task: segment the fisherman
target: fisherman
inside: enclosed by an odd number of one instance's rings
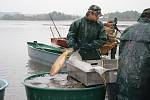
[[[110,43],[118,42],[117,38],[116,40],[117,35],[115,31],[114,25],[112,24],[114,24],[113,21],[109,20],[111,21],[109,21],[106,23],[104,25],[105,30],[108,37],[108,42]],[[111,50],[111,59],[115,59],[115,57],[117,49],[117,43],[116,44]]]
[[[98,65],[102,65],[101,60],[101,54],[102,50],[100,50],[101,46],[102,48],[103,46],[107,40],[107,37],[102,22],[99,21],[99,17],[102,16],[101,9],[99,6],[95,5],[91,5],[88,10],[85,17],[79,19],[71,24],[68,35],[67,36],[67,41],[68,47],[63,54],[59,56],[53,65],[50,71],[50,75],[52,76],[57,74],[60,69],[62,68],[66,58],[67,58],[68,55],[71,55],[68,61],[74,60],[78,60],[83,61],[89,63],[93,66]]]
[[[82,18],[72,23],[70,27],[69,32],[67,36],[67,39],[68,47],[73,49],[74,51],[78,51],[77,52],[73,54],[70,58],[70,59],[74,56],[79,56],[75,59],[78,59],[93,63],[94,63],[94,60],[100,60],[101,58],[101,53],[99,49],[100,48],[104,45],[107,40],[107,36],[106,36],[103,24],[98,20],[101,15],[102,17],[101,8],[99,6],[95,5],[91,5],[88,10],[85,17]],[[97,65],[97,62],[96,63]]]
[[[119,32],[121,33],[122,32],[118,29],[117,24],[118,19],[115,17],[113,22],[113,26],[116,31],[116,35],[118,31]]]
[[[107,21],[105,24],[104,22],[104,27],[107,35],[108,37],[107,44],[111,44],[115,43],[115,44],[111,50],[111,59],[115,59],[116,52],[118,43],[118,39],[117,41],[116,36],[117,38],[116,34],[117,35],[115,31],[116,31],[114,28],[113,24],[115,23],[111,20]],[[117,87],[116,89],[117,85],[116,83],[107,83],[107,87],[106,90],[107,88],[108,100],[116,100],[117,98]]]
[[[118,77],[117,82],[119,86],[118,95],[118,100],[150,100],[150,8],[148,8],[143,11],[140,17],[137,22],[139,22],[138,23],[128,28],[122,33],[121,38],[119,50],[119,56],[120,54],[119,60],[118,73]]]
[[[67,36],[68,47],[73,49],[73,50],[77,52],[75,52],[70,56],[69,60],[77,60],[84,61],[91,64],[92,66],[95,65],[101,65],[101,55],[100,48],[102,48],[106,42],[107,41],[108,41],[103,24],[99,21],[98,22],[98,18],[102,15],[101,12],[101,8],[95,5],[91,5],[93,6],[90,6],[86,14],[86,16],[76,21],[71,24],[68,35]],[[113,88],[117,85],[115,84],[106,84],[107,92],[108,92],[108,96],[109,100],[113,100],[113,98],[115,98],[114,92],[112,92],[112,88]]]

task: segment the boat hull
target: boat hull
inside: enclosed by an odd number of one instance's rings
[[[60,48],[54,47],[49,45],[38,43],[34,41],[35,42],[27,42],[28,48],[28,54],[32,61],[33,61],[49,66],[51,66],[59,56],[59,55],[63,53],[61,52]]]
[[[51,66],[55,61],[59,55],[59,54],[50,53],[43,51],[33,48],[32,48],[28,46],[28,54],[30,58],[34,61],[41,63],[45,65]]]

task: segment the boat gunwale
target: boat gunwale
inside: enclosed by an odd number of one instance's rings
[[[4,89],[8,86],[8,82],[4,79],[0,79],[0,81],[4,82],[6,84],[4,86],[0,87],[0,91]]]
[[[61,53],[59,54],[60,53],[55,53],[52,51],[48,51],[44,49],[42,51],[42,49],[31,46],[29,43],[33,44],[35,44],[31,42],[27,42],[29,48],[31,48],[38,51],[45,52],[50,54],[61,55]],[[40,45],[44,45],[46,44],[42,44]],[[46,46],[48,46],[47,44]],[[38,42],[38,44],[39,44],[39,43]],[[52,46],[52,48],[53,48],[53,47]],[[60,52],[61,52],[61,51],[60,50]]]

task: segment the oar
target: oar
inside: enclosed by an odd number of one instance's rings
[[[53,36],[53,38],[55,38],[54,34],[50,25],[50,29]]]
[[[68,55],[72,52],[73,52],[73,49],[66,49],[66,51],[57,58],[55,62],[52,66],[51,70],[50,71],[50,76],[52,76],[56,75],[59,71],[64,65],[65,60],[66,60]]]
[[[61,38],[61,36],[58,30],[52,17],[50,13],[49,16],[51,19],[53,23],[53,25],[54,25],[57,32],[60,38]]]

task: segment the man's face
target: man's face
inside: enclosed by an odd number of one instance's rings
[[[89,19],[93,21],[97,21],[99,18],[100,17],[96,14],[97,13],[93,11],[93,13],[92,11],[89,15]]]
[[[113,27],[113,23],[107,23],[108,27],[112,27],[111,28]]]

